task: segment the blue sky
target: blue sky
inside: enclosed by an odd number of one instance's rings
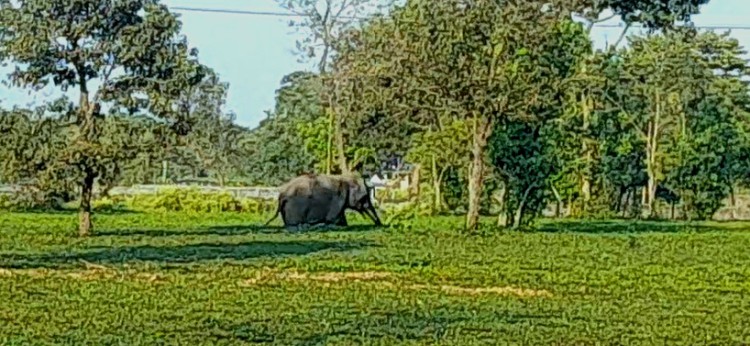
[[[288,26],[289,17],[259,16],[180,11],[183,29],[191,44],[199,49],[202,62],[217,70],[223,79],[230,83],[227,109],[236,112],[238,124],[250,127],[256,126],[265,116],[264,111],[273,108],[275,92],[283,76],[296,70],[312,68],[309,64],[299,63],[294,48],[298,34]],[[702,13],[694,18],[697,25],[745,26],[750,12],[750,0],[713,0],[702,8]],[[263,11],[283,11],[274,0],[163,0],[168,6],[174,6]],[[24,90],[10,89],[0,86],[0,103],[7,107],[14,105],[36,105],[59,95],[52,90],[35,93]],[[600,46],[617,39],[622,29],[618,28],[595,28],[592,34],[595,43]],[[750,47],[750,30],[733,30],[732,35],[745,47]],[[606,24],[616,24],[618,20],[612,20]],[[8,69],[0,69],[0,73],[6,74]]]

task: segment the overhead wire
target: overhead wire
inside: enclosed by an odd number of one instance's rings
[[[171,9],[177,11],[191,12],[214,13],[244,15],[283,17],[304,17],[304,14],[300,14],[288,12],[270,11],[244,10],[196,7],[176,6],[170,6]],[[750,30],[750,26],[746,25],[695,25],[696,29],[734,30]],[[597,23],[592,26],[602,28],[624,28],[626,24],[609,24]],[[367,17],[347,16],[341,16],[340,19],[363,20],[369,19]],[[629,27],[635,29],[644,27],[642,25],[634,24]]]

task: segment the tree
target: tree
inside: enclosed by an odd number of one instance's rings
[[[646,188],[642,193],[642,202],[649,217],[654,217],[656,213],[655,205],[657,188],[664,180],[669,169],[679,164],[675,149],[679,138],[688,138],[687,107],[703,96],[700,84],[708,80],[711,72],[702,67],[688,40],[679,31],[665,34],[642,38],[633,37],[630,41],[630,48],[623,53],[625,80],[629,88],[630,102],[625,103],[628,115],[625,121],[634,123],[645,145],[645,163],[648,179]]]
[[[156,0],[68,0],[62,1],[28,0],[12,1],[4,0],[0,4],[0,21],[4,26],[3,35],[0,39],[0,55],[15,64],[16,68],[10,76],[11,85],[39,89],[52,84],[65,92],[72,87],[79,91],[79,99],[73,110],[64,114],[71,137],[62,166],[74,170],[80,186],[79,235],[86,236],[92,231],[91,202],[95,179],[104,171],[106,151],[102,145],[103,136],[100,125],[105,116],[101,111],[103,106],[130,110],[131,114],[141,109],[173,123],[174,129],[181,133],[187,132],[180,112],[175,106],[174,101],[184,89],[203,80],[203,69],[196,59],[197,51],[189,49],[185,38],[179,35],[181,24],[177,17]]]
[[[235,114],[224,112],[223,108],[226,102],[226,94],[229,87],[228,83],[221,82],[218,75],[209,70],[201,83],[186,89],[178,99],[177,104],[182,113],[186,116],[191,127],[191,132],[180,138],[177,149],[184,149],[186,153],[194,158],[199,167],[207,171],[217,179],[220,185],[224,186],[228,176],[237,169],[240,158],[240,137],[243,129],[234,124]]]
[[[495,133],[490,141],[490,155],[497,170],[504,183],[505,189],[502,202],[505,208],[501,213],[505,213],[506,226],[514,228],[529,224],[538,213],[542,210],[547,199],[547,186],[550,182],[552,175],[560,168],[555,165],[554,149],[553,141],[557,136],[551,133],[554,129],[548,121],[533,122],[517,121],[510,121],[498,126]]]
[[[590,32],[594,24],[619,16],[626,25],[620,36],[610,48],[615,48],[625,37],[629,28],[636,23],[641,23],[650,30],[670,28],[678,21],[689,22],[692,16],[698,13],[701,5],[707,4],[711,0],[559,0],[561,5],[574,9],[573,13],[587,21],[587,32]],[[608,10],[612,12],[608,17],[602,18],[602,14]]]
[[[298,21],[291,21],[290,25],[299,29],[306,28],[309,32],[302,41],[297,41],[297,47],[305,56],[312,58],[316,56],[316,50],[321,49],[320,57],[317,63],[318,71],[324,86],[320,91],[319,95],[322,105],[326,109],[325,114],[329,117],[328,128],[330,143],[335,149],[339,170],[348,173],[347,152],[356,152],[361,149],[348,149],[343,129],[342,108],[339,104],[341,80],[328,74],[328,68],[335,56],[340,42],[345,41],[345,37],[348,31],[356,27],[363,19],[372,14],[377,14],[390,7],[395,2],[391,0],[277,0],[279,4],[296,14],[300,15],[302,19]]]
[[[689,37],[689,42],[696,53],[694,59],[705,69],[705,76],[698,86],[701,92],[700,97],[686,107],[684,133],[677,142],[677,156],[679,160],[666,179],[674,185],[683,197],[684,216],[689,218],[710,219],[721,205],[722,200],[728,196],[732,197],[732,206],[735,206],[733,193],[736,183],[747,173],[748,155],[750,151],[748,129],[750,110],[750,96],[747,89],[748,83],[742,79],[747,75],[748,67],[742,56],[744,52],[737,41],[726,34],[721,35],[709,32]]]
[[[467,166],[467,159],[470,155],[471,138],[468,125],[465,121],[453,120],[441,129],[415,134],[413,140],[411,148],[405,158],[410,162],[425,168],[425,177],[432,181],[433,204],[432,209],[434,213],[441,213],[445,205],[442,189],[446,173],[452,169],[459,169]]]
[[[367,14],[380,12],[392,4],[394,0],[276,0],[280,5],[293,13],[300,15],[301,19],[290,21],[289,25],[298,29],[305,28],[310,32],[302,40],[297,42],[297,47],[304,57],[313,58],[317,55],[316,50],[321,48],[320,57],[316,64],[321,75],[326,73],[336,48],[336,43],[345,31],[357,25]]]
[[[568,72],[566,58],[547,60],[553,56],[544,54],[563,48],[558,41],[561,13],[547,10],[542,2],[524,2],[520,4],[487,0],[474,1],[470,4],[457,0],[436,2],[413,0],[395,11],[392,23],[381,24],[375,33],[364,38],[368,40],[355,63],[370,66],[368,80],[377,81],[393,86],[388,102],[396,102],[403,112],[413,117],[436,118],[445,115],[467,121],[471,127],[472,143],[469,182],[469,209],[467,213],[466,228],[472,230],[476,229],[483,189],[487,143],[496,125],[508,117],[532,118],[546,111],[548,94],[541,89],[558,90],[560,81]],[[420,114],[419,107],[425,110]]]
[[[321,133],[317,125],[326,120],[319,96],[320,78],[317,74],[306,72],[294,72],[282,78],[281,85],[277,90],[275,108],[257,127],[251,131],[246,145],[247,155],[253,159],[245,169],[246,173],[254,182],[266,185],[278,185],[296,175],[311,172],[318,168],[330,168],[331,159],[326,156],[331,154],[329,142],[320,138],[326,138],[326,133]]]
[[[56,119],[51,119],[45,114],[52,109],[65,106],[65,99],[61,99],[54,103],[31,110],[17,108],[3,114],[0,118],[0,128],[3,134],[0,139],[3,180],[21,186],[25,198],[27,202],[26,207],[43,207],[54,208],[58,206],[58,202],[68,202],[74,198],[73,193],[76,181],[71,168],[61,164],[59,158],[67,147],[70,131],[66,129],[59,130],[60,121]]]
[[[607,54],[593,53],[580,67],[576,79],[582,83],[568,89],[576,101],[570,107],[569,120],[578,124],[580,133],[572,132],[568,149],[569,154],[575,153],[576,157],[567,162],[569,173],[577,176],[579,190],[574,193],[568,193],[568,196],[575,195],[581,200],[575,205],[583,215],[592,211],[592,189],[606,190],[605,186],[594,186],[594,180],[597,173],[598,159],[594,156],[602,150],[601,146],[607,143],[606,139],[599,136],[596,122],[603,116],[602,112],[609,112],[607,101],[603,96],[608,92],[603,87],[601,76],[597,70],[601,67],[602,57],[606,60]],[[612,53],[625,38],[630,27],[636,23],[641,23],[651,32],[661,29],[673,29],[676,21],[690,22],[691,16],[698,13],[700,6],[706,4],[709,0],[657,0],[653,1],[631,0],[562,0],[557,3],[572,9],[574,14],[586,21],[586,32],[590,33],[596,23],[619,17],[625,24],[620,36],[604,50]],[[611,12],[609,16],[602,17],[605,11]],[[573,177],[566,177],[564,181],[570,181]],[[598,196],[599,202],[603,202],[602,196]],[[569,205],[569,211],[575,206]],[[577,202],[574,198],[571,202]]]

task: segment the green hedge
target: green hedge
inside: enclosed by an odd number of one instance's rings
[[[195,188],[175,189],[164,190],[154,194],[146,194],[129,197],[119,196],[106,197],[98,199],[92,202],[93,211],[132,210],[136,211],[187,212],[206,213],[229,212],[261,214],[273,213],[276,209],[276,200],[271,200],[236,198],[227,192],[203,192]],[[0,210],[13,211],[19,211],[31,209],[23,199],[19,199],[9,195],[0,195]],[[64,204],[63,209],[76,209],[80,203],[76,202]]]
[[[271,213],[276,209],[276,202],[273,200],[251,199],[241,199],[233,197],[229,192],[203,192],[197,189],[173,189],[165,190],[153,195],[137,195],[124,201],[127,208],[132,210],[155,211],[181,211],[211,213],[222,212],[236,212],[262,214]]]

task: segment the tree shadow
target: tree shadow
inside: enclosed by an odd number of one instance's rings
[[[348,233],[349,232],[367,232],[377,230],[379,227],[372,225],[355,225],[337,228],[323,228],[297,231],[280,226],[244,225],[237,225],[235,226],[217,226],[204,228],[188,229],[117,229],[97,231],[94,236],[101,237],[125,237],[129,236],[162,237],[197,236],[239,236],[253,234],[277,234],[281,233],[294,234]]]
[[[148,245],[108,248],[49,254],[0,254],[0,268],[19,269],[44,268],[53,269],[73,268],[83,266],[86,262],[105,265],[118,265],[141,262],[152,262],[162,264],[184,264],[211,261],[231,260],[240,261],[263,257],[282,257],[306,255],[324,251],[344,252],[362,248],[373,245],[362,242],[310,241],[253,241],[241,243],[222,243],[218,242],[193,244],[173,246],[152,246]]]
[[[448,333],[460,326],[462,333],[484,335],[494,333],[500,325],[529,324],[549,329],[566,328],[566,324],[554,322],[555,316],[542,314],[521,314],[505,311],[502,317],[496,315],[488,320],[486,316],[467,316],[461,313],[444,310],[440,312],[434,311],[427,315],[391,311],[385,312],[342,316],[322,331],[313,321],[302,317],[298,319],[300,333],[284,333],[272,325],[274,319],[226,322],[213,320],[211,324],[218,327],[219,333],[214,335],[223,339],[244,341],[304,345],[317,345],[355,339],[365,339],[370,342],[376,341],[394,340],[429,343],[447,339]]]
[[[574,233],[597,234],[627,234],[650,233],[703,233],[721,231],[730,231],[731,229],[727,227],[720,227],[694,223],[662,221],[645,221],[637,222],[633,221],[604,220],[600,221],[554,221],[537,226],[531,232],[550,233]]]
[[[238,226],[216,227],[189,229],[182,229],[178,228],[172,229],[117,229],[99,230],[93,236],[100,237],[131,237],[135,236],[152,237],[169,237],[192,236],[235,236],[253,234],[266,234],[279,233],[284,231],[283,227],[265,226],[260,226],[253,225],[249,226]]]

